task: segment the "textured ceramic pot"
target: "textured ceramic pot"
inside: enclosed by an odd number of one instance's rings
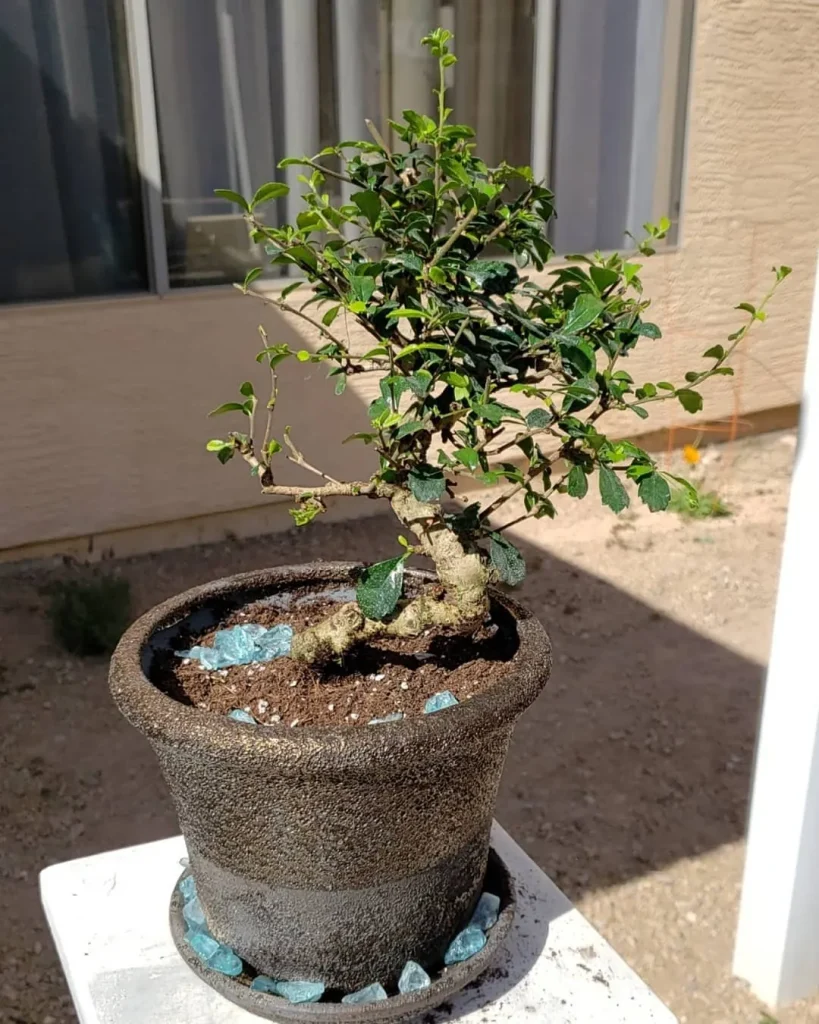
[[[210,932],[262,973],[279,978],[321,979],[330,988],[352,991],[373,981],[393,982],[408,958],[426,965],[440,964],[447,943],[467,921],[479,895],[487,864],[490,829],[498,785],[515,720],[540,692],[551,667],[549,640],[537,620],[501,593],[492,594],[494,620],[517,633],[519,647],[507,675],[469,701],[437,713],[373,727],[269,727],[245,725],[180,703],[154,685],[170,651],[183,647],[182,628],[204,631],[244,604],[306,586],[319,590],[351,583],[359,566],[349,563],[316,563],[241,574],[188,591],[145,614],[125,634],[111,659],[111,689],[121,710],[151,741],[174,799]],[[431,578],[428,573],[408,572],[409,587]]]

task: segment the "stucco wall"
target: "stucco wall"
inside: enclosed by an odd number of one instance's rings
[[[263,504],[254,484],[237,464],[221,467],[202,448],[222,425],[205,418],[206,410],[234,396],[238,382],[260,372],[254,361],[257,323],[265,322],[271,339],[295,341],[295,331],[261,304],[227,290],[0,309],[0,549],[175,520]],[[788,405],[798,400],[819,232],[819,2],[805,0],[699,0],[697,17],[681,239],[679,250],[653,258],[643,276],[665,339],[646,343],[628,365],[635,379],[676,379],[699,362],[700,353],[737,327],[736,302],[762,296],[772,263],[789,262],[796,270],[770,308],[770,321],[759,328],[738,359],[738,376],[709,385],[704,418],[713,419]],[[284,371],[278,422],[290,423],[305,452],[337,476],[366,473],[368,461],[359,445],[340,446],[341,438],[366,424],[365,403],[375,384],[358,386],[336,399],[321,370],[295,363]],[[670,402],[644,423],[628,419],[617,426],[629,434],[691,420]]]

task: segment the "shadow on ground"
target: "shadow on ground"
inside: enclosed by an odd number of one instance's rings
[[[605,582],[531,547],[525,552],[531,573],[520,595],[549,629],[555,649],[555,671],[548,688],[519,724],[512,745],[498,805],[498,820],[570,897],[632,878],[739,838],[743,834],[761,677],[760,667],[657,612]],[[42,586],[62,569],[6,572],[0,602],[0,809],[6,834],[0,858],[3,963],[0,976],[9,1021],[70,1020],[59,970],[52,955],[37,896],[37,872],[49,863],[168,836],[177,830],[174,813],[148,744],[115,711],[108,696],[104,661],[71,659],[52,644],[45,621]],[[125,560],[117,565],[131,581],[137,612],[197,583],[238,571],[317,558],[377,560],[395,553],[393,521],[380,517],[351,523],[321,525],[303,531]]]

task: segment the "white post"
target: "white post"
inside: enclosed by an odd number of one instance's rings
[[[537,0],[535,14],[534,62],[531,137],[531,166],[536,182],[547,181],[550,177],[552,122],[552,109],[554,82],[555,23],[556,17],[555,0]]]
[[[437,26],[439,18],[437,0],[392,0],[391,8],[392,16],[391,33],[392,49],[391,118],[400,119],[402,109],[412,109],[422,113],[434,114],[436,101],[432,91],[437,85],[437,63],[420,44],[420,40]]]
[[[314,156],[320,147],[319,112],[319,66],[316,0],[288,0],[281,5],[284,97],[285,152],[287,156]],[[302,206],[300,197],[302,189],[297,176],[306,170],[292,165],[286,169],[286,179],[291,191],[287,200],[287,220],[293,224]]]
[[[799,443],[792,484],[771,651],[764,698],[755,769],[745,871],[734,959],[734,973],[748,981],[756,995],[773,1008],[800,999],[819,989],[819,671],[816,658],[817,572],[819,568],[819,535],[816,512],[819,503],[819,279],[818,275],[808,343]]]
[[[378,59],[374,55],[379,54],[379,21],[369,0],[335,0],[334,34],[337,73],[338,129],[341,141],[368,138],[365,119],[369,118],[378,125],[381,120]],[[341,185],[342,201],[347,203],[353,188],[344,181]]]

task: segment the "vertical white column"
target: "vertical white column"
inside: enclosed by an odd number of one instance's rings
[[[749,982],[755,994],[773,1008],[819,991],[819,666],[816,653],[817,617],[817,573],[819,569],[819,534],[816,511],[819,506],[819,279],[818,275],[810,327],[798,450],[792,484],[770,659],[766,682],[756,760],[744,879],[734,959],[734,972]]]
[[[284,93],[285,156],[314,156],[320,147],[319,114],[319,66],[316,0],[286,0],[281,4],[282,30],[282,50]],[[287,200],[287,219],[293,222],[301,208],[299,176],[303,169],[289,166],[286,170],[286,180],[291,190]]]
[[[370,0],[334,0],[334,33],[337,76],[338,128],[341,141],[368,138],[365,122],[368,118],[378,125],[381,120],[379,85],[380,48],[379,43],[379,20]],[[348,202],[352,187],[347,183],[341,183],[342,202]]]

